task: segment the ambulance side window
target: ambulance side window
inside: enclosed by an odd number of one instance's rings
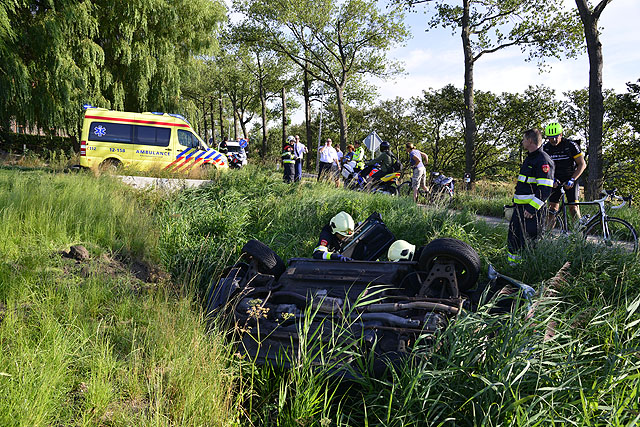
[[[132,125],[107,122],[92,122],[89,131],[89,140],[92,141],[112,142],[121,143],[132,143],[133,126]]]
[[[141,145],[146,145],[164,147],[169,146],[170,134],[170,129],[166,128],[147,126],[135,126],[135,143]]]
[[[191,132],[182,130],[178,130],[178,137],[180,145],[187,147],[194,148],[199,148],[199,142],[197,138]]]

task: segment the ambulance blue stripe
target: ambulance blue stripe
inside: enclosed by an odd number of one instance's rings
[[[187,151],[191,150],[191,148],[188,148],[182,152],[177,156],[178,158],[183,156]]]
[[[194,161],[197,160],[205,154],[207,153],[204,151],[202,151],[194,160]]]
[[[219,159],[221,158],[221,154],[218,154],[217,156],[213,158],[214,161]]]
[[[208,159],[215,154],[217,153],[215,152],[217,151],[213,150],[202,160],[206,160]]]
[[[190,159],[196,152],[197,154],[197,150],[195,150],[193,151],[186,156],[185,159],[186,160]]]

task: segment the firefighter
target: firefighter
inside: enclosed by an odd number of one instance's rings
[[[318,246],[314,249],[313,256],[314,259],[334,260],[345,261],[351,261],[351,258],[344,256],[336,251],[340,248],[341,243],[347,240],[353,236],[355,225],[353,218],[348,213],[341,211],[332,218],[329,223],[324,226],[320,233]]]
[[[409,261],[413,260],[416,249],[415,245],[411,244],[404,240],[397,240],[391,244],[388,250],[387,256],[388,260],[393,262],[400,261]]]
[[[541,132],[537,129],[529,129],[524,134],[522,145],[528,154],[521,167],[517,182],[513,199],[516,206],[509,225],[507,242],[508,248],[508,263],[517,264],[521,259],[519,253],[528,240],[533,240],[537,238],[543,218],[543,212],[542,208],[549,197],[553,188],[554,164],[549,155],[541,149],[543,140]]]
[[[286,183],[290,183],[294,182],[295,170],[295,154],[294,150],[295,138],[292,136],[288,136],[287,141],[284,145],[283,148],[281,157],[283,166],[283,181]]]

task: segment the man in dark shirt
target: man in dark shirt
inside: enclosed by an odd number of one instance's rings
[[[551,122],[545,129],[545,135],[548,141],[544,144],[543,149],[555,163],[554,188],[549,199],[549,220],[552,224],[555,219],[555,215],[559,208],[559,203],[561,196],[561,186],[564,187],[568,203],[579,201],[579,183],[578,179],[584,171],[586,167],[586,163],[578,142],[563,137],[563,130],[561,125],[557,122]],[[580,218],[580,213],[579,206],[575,205],[569,205],[569,210],[574,218]]]

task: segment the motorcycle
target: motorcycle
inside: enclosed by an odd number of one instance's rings
[[[392,172],[378,178],[373,177],[380,170],[380,166],[376,164],[372,167],[363,169],[362,171],[354,172],[355,162],[351,161],[343,165],[342,175],[345,179],[345,186],[354,190],[395,195],[397,194],[398,184],[401,174],[400,172]]]
[[[238,152],[229,152],[227,155],[230,169],[239,169],[243,167],[247,163],[247,159],[246,154],[242,151]]]

